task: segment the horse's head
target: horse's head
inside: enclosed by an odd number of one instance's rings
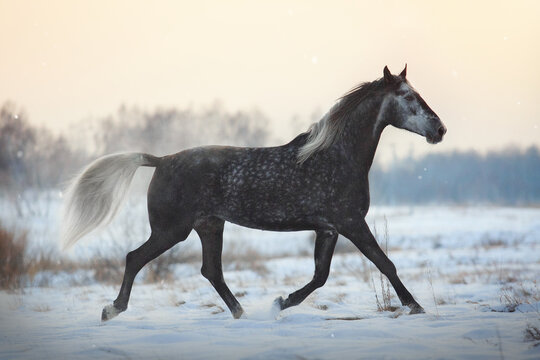
[[[441,120],[409,83],[406,78],[407,65],[404,70],[397,76],[391,74],[387,66],[384,69],[384,81],[388,92],[385,97],[381,111],[384,112],[383,117],[387,119],[388,123],[396,127],[411,131],[425,137],[428,143],[435,144],[441,141],[447,130]]]

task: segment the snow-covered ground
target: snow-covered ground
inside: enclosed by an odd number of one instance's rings
[[[540,328],[540,221],[540,208],[462,207],[428,207],[372,207],[367,221],[384,245],[387,226],[389,256],[393,260],[404,283],[426,310],[426,314],[410,316],[394,295],[391,303],[399,308],[395,311],[377,311],[377,299],[382,302],[381,281],[378,271],[342,239],[333,260],[330,277],[325,286],[317,290],[300,305],[278,313],[272,311],[272,301],[303,286],[313,276],[312,234],[263,232],[227,225],[225,232],[225,279],[246,310],[246,318],[234,320],[213,288],[199,273],[200,259],[176,265],[173,280],[156,284],[146,284],[139,278],[135,284],[128,310],[105,324],[100,321],[101,309],[115,299],[119,287],[80,279],[78,273],[47,274],[51,279],[49,287],[31,286],[42,282],[33,279],[23,290],[12,292],[0,291],[0,359],[91,359],[155,359],[355,359],[359,358],[422,359],[441,358],[494,359],[540,359],[540,346],[534,346],[538,341],[525,341],[526,329]],[[144,201],[134,195],[116,220],[106,229],[79,242],[70,253],[57,255],[81,261],[106,252],[121,256],[144,241],[149,234]],[[49,194],[47,198],[31,202],[22,201],[19,215],[6,201],[1,203],[0,218],[5,225],[29,229],[30,249],[49,248],[58,249],[58,196]],[[196,253],[200,246],[193,233],[186,242],[178,245],[179,251]]]

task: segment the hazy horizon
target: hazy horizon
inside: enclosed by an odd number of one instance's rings
[[[407,62],[409,80],[450,129],[444,142],[434,148],[417,136],[393,129],[386,131],[381,144],[383,156],[392,153],[462,150],[473,149],[482,152],[514,145],[523,148],[533,145],[540,146],[540,68],[540,25],[536,20],[540,4],[534,1],[433,3],[428,1],[338,2],[289,2],[205,1],[194,3],[172,2],[79,2],[61,1],[33,2],[0,2],[0,43],[3,55],[0,60],[0,103],[10,100],[25,109],[31,121],[61,132],[73,124],[114,114],[121,105],[136,106],[149,111],[159,107],[200,108],[219,100],[230,111],[257,108],[270,119],[269,128],[278,140],[287,140],[297,131],[306,129],[314,113],[323,114],[338,97],[359,82],[374,80],[381,76],[384,64],[397,74]]]

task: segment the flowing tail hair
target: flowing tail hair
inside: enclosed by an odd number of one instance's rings
[[[69,248],[82,237],[98,227],[108,224],[114,217],[125,199],[129,186],[138,167],[142,166],[155,167],[159,165],[160,158],[145,153],[119,153],[102,157],[89,164],[71,183],[65,192],[62,212],[61,239],[64,249]]]

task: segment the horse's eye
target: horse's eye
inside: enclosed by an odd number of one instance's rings
[[[407,95],[406,97],[405,95],[405,100],[409,101],[413,101],[414,100],[414,96],[412,95]]]

